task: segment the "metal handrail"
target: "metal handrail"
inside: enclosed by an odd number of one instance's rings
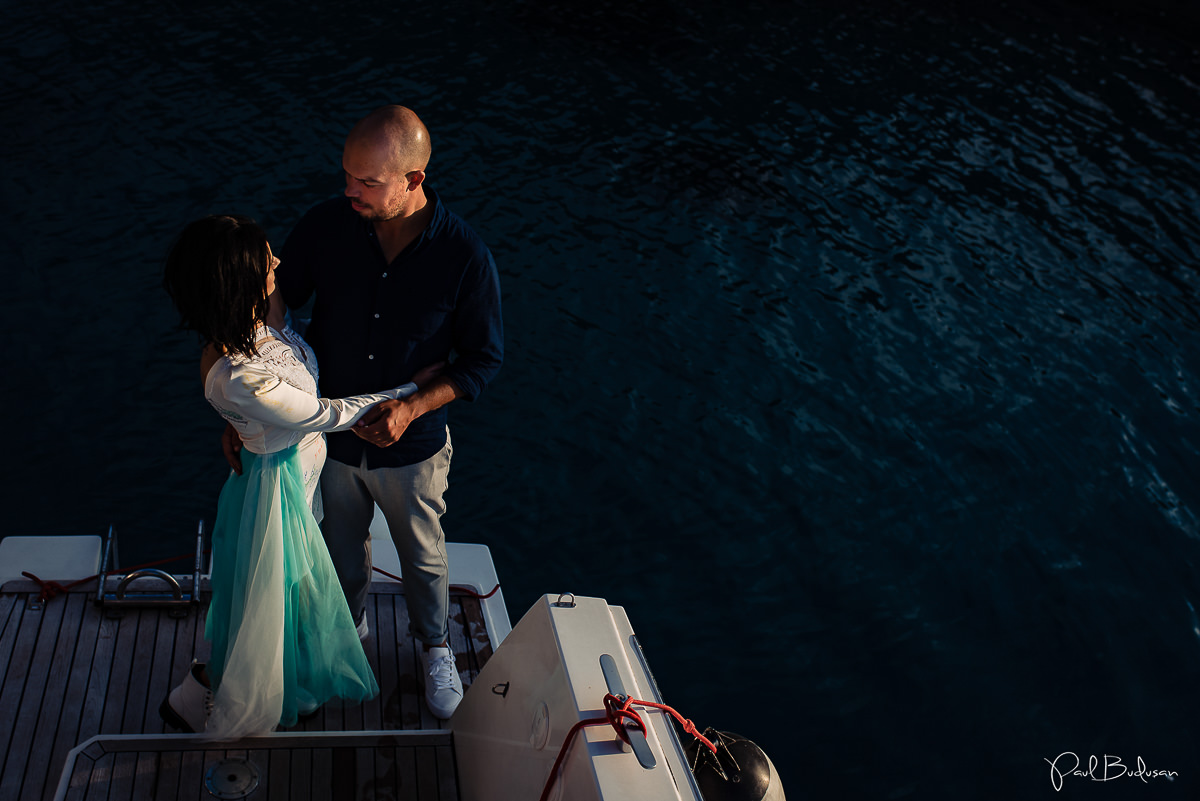
[[[109,565],[116,560],[117,548],[117,536],[115,527],[110,525],[104,549],[95,603],[114,611],[122,607],[138,606],[173,607],[172,614],[186,614],[188,608],[199,604],[204,551],[204,521],[200,520],[198,524],[190,593],[185,593],[178,578],[162,570],[147,567],[135,570],[119,578],[115,592],[109,592],[109,574],[118,572]],[[130,590],[133,581],[143,578],[154,578],[166,584],[167,594],[160,586],[151,590]]]

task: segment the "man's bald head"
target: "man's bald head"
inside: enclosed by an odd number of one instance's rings
[[[395,173],[404,174],[417,170],[424,171],[428,164],[431,152],[430,136],[427,129],[415,112],[403,106],[389,105],[378,108],[357,123],[347,137],[346,148],[363,148],[378,152],[384,149],[388,154],[388,168]]]

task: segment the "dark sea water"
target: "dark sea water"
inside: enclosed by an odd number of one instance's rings
[[[49,2],[0,5],[0,247],[8,457],[3,467],[4,534],[120,532],[125,564],[187,552],[197,518],[212,520],[223,471],[219,422],[201,396],[194,339],[178,331],[159,277],[168,242],[194,216],[231,209],[258,217],[279,245],[303,210],[341,189],[340,146],[351,124],[374,106],[397,101],[417,109],[434,133],[429,182],[491,244],[503,277],[508,359],[481,400],[451,409],[456,455],[445,523],[449,538],[491,546],[514,620],[544,592],[574,591],[626,607],[668,701],[698,724],[750,735],[773,757],[791,799],[1192,799],[1200,787],[1200,351],[1200,56],[1182,4],[1159,3],[1145,16],[1118,13],[1113,5],[777,2],[676,2],[216,3]],[[1176,780],[1069,776],[1055,793],[1047,761],[1067,752],[1178,773]]]

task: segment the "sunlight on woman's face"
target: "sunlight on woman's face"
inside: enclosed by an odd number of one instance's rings
[[[268,244],[268,250],[269,264],[268,273],[266,281],[266,296],[270,296],[275,290],[275,268],[279,265],[280,261],[277,257],[275,257]]]

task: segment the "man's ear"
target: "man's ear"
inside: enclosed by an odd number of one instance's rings
[[[412,172],[411,172],[406,176],[409,182],[408,188],[411,190],[415,189],[421,185],[425,177],[425,172],[422,170],[417,170]]]

